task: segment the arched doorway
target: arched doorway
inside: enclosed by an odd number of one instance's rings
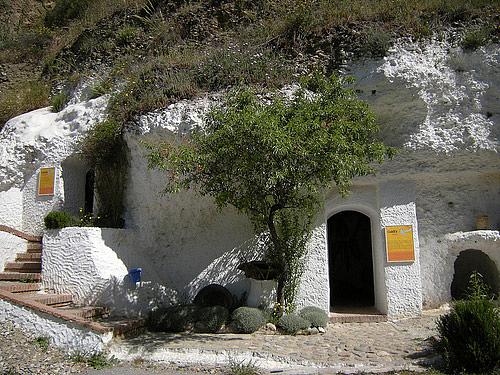
[[[85,199],[84,212],[87,214],[92,214],[93,212],[94,198],[94,184],[95,176],[94,171],[95,170],[91,169],[86,173],[85,182]]]
[[[332,216],[328,221],[329,276],[330,282],[330,304],[333,308],[344,307],[362,307],[374,305],[374,282],[372,253],[371,224],[369,217],[357,211],[342,211]]]
[[[471,274],[475,271],[481,274],[483,281],[488,288],[492,297],[499,297],[500,282],[499,273],[496,265],[490,257],[482,251],[473,249],[461,251],[454,263],[454,274],[451,286],[451,295],[453,299],[461,299],[467,297]]]

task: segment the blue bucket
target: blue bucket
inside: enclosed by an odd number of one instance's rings
[[[142,268],[134,268],[129,270],[129,277],[132,283],[137,283],[141,281]]]

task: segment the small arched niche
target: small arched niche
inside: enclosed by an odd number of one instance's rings
[[[78,216],[81,208],[86,213],[93,213],[94,193],[94,171],[82,160],[76,157],[72,157],[65,160],[62,164],[62,175],[64,187],[64,211],[76,216]]]
[[[451,284],[451,295],[453,299],[462,299],[467,297],[470,278],[473,272],[478,272],[482,277],[483,281],[495,297],[499,296],[500,282],[499,273],[496,265],[490,257],[482,251],[474,249],[468,249],[461,252],[460,253],[454,263],[454,273],[453,280]]]

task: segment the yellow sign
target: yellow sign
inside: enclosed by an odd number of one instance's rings
[[[411,262],[415,260],[413,236],[413,229],[411,225],[403,225],[401,226],[389,226],[385,227],[386,246],[387,258],[387,262]]]
[[[48,168],[42,168],[40,169],[38,185],[38,195],[43,196],[54,195],[55,173],[55,167],[50,167]]]

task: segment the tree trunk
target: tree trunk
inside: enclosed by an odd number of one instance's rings
[[[281,305],[283,309],[285,308],[284,303],[284,290],[286,282],[286,268],[287,270],[286,264],[284,264],[282,245],[278,235],[276,229],[274,221],[274,216],[276,212],[283,206],[276,204],[271,207],[269,214],[267,223],[270,234],[271,241],[274,247],[274,251],[278,256],[279,259],[273,259],[274,262],[279,263],[275,265],[280,267],[280,274],[277,281],[276,302]]]

